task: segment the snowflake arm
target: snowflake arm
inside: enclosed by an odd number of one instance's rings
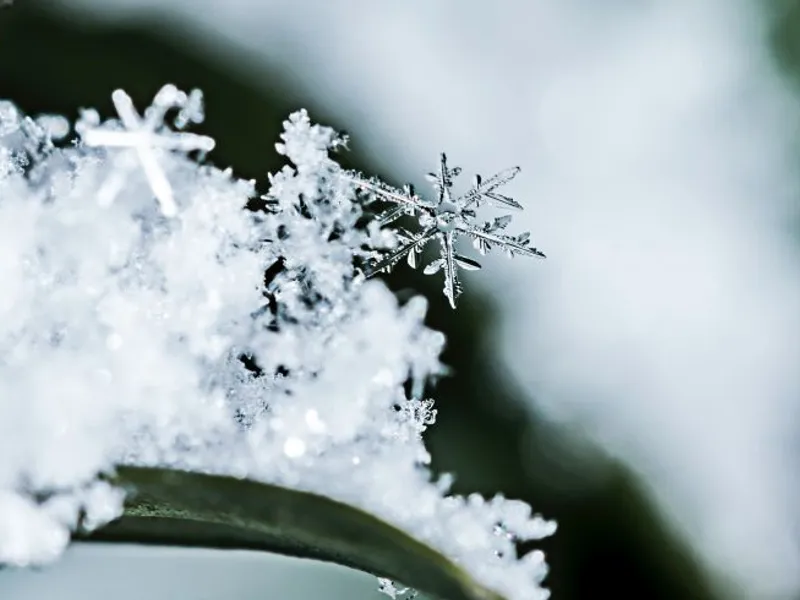
[[[455,300],[462,293],[463,289],[457,275],[457,267],[467,270],[480,270],[482,267],[478,262],[454,252],[454,245],[453,240],[454,236],[451,232],[450,234],[440,234],[439,238],[441,242],[441,257],[426,266],[423,272],[426,275],[432,275],[443,269],[445,274],[445,285],[443,291],[452,308],[455,308]]]
[[[453,309],[454,308],[456,299],[462,292],[462,287],[459,280],[454,255],[454,232],[449,232],[441,236],[442,240],[442,257],[445,276],[444,293]]]
[[[381,227],[382,227],[391,223],[408,213],[408,208],[403,204],[379,214],[376,220]]]
[[[407,183],[402,190],[396,189],[381,181],[374,179],[365,179],[358,174],[351,172],[344,176],[346,180],[355,185],[358,190],[367,195],[369,201],[379,201],[396,205],[380,214],[376,218],[379,225],[384,226],[395,221],[404,215],[413,215],[418,212],[436,211],[436,204],[427,202],[415,193],[414,187]]]
[[[430,173],[426,176],[432,183],[435,189],[437,189],[439,196],[438,204],[440,205],[445,201],[450,201],[450,190],[453,185],[453,179],[461,173],[460,167],[449,168],[447,165],[446,153],[440,153],[440,160],[439,171],[435,173]]]
[[[407,186],[403,191],[397,190],[382,182],[362,179],[357,176],[348,178],[360,189],[369,193],[378,199],[385,201],[403,205],[411,209],[430,209],[434,206],[426,202],[414,193],[412,186]]]
[[[463,198],[465,208],[475,204],[479,204],[482,199],[486,199],[487,203],[497,203],[506,207],[518,210],[522,210],[523,206],[511,198],[507,196],[495,193],[494,190],[508,183],[522,170],[517,166],[504,170],[494,175],[487,180],[483,180],[480,175],[476,175],[474,179],[474,187],[466,193]]]
[[[398,237],[404,242],[398,249],[394,250],[385,257],[369,267],[364,273],[366,277],[370,277],[382,271],[391,270],[404,256],[408,256],[408,260],[409,264],[412,268],[416,268],[416,256],[429,241],[438,234],[435,227],[432,227],[420,234],[415,235],[404,232],[398,233]]]
[[[475,227],[468,227],[460,226],[455,229],[463,235],[473,238],[476,247],[482,254],[486,254],[494,245],[502,249],[510,256],[517,254],[532,257],[546,258],[546,255],[537,249],[529,246],[529,233],[524,233],[517,236],[510,236],[498,234]]]

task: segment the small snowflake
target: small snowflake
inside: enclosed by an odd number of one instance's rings
[[[508,256],[521,255],[544,258],[544,254],[530,245],[530,234],[526,232],[515,236],[502,233],[511,221],[511,216],[507,215],[482,223],[478,221],[476,211],[484,204],[492,204],[521,211],[522,206],[510,197],[497,193],[496,189],[512,180],[520,171],[519,166],[504,170],[485,180],[479,175],[475,176],[473,186],[459,197],[452,194],[453,179],[461,173],[460,167],[448,167],[446,155],[442,152],[438,172],[427,175],[439,195],[434,203],[418,196],[410,184],[399,190],[375,179],[366,179],[355,173],[348,174],[349,179],[372,199],[395,205],[376,217],[379,224],[386,225],[406,215],[415,217],[422,230],[414,233],[399,227],[396,232],[399,243],[398,247],[370,265],[365,272],[366,277],[391,270],[404,256],[411,268],[416,268],[419,256],[426,245],[434,239],[439,242],[440,257],[426,266],[423,272],[430,275],[443,270],[445,281],[443,291],[453,309],[462,289],[458,276],[458,268],[477,270],[482,267],[478,262],[455,252],[455,238],[462,236],[472,239],[474,247],[483,255],[494,247],[501,248]]]
[[[394,600],[402,599],[403,600],[412,600],[418,596],[417,591],[407,587],[399,587],[391,579],[380,577],[378,578],[379,586],[378,591],[383,594]]]
[[[172,109],[180,109],[174,123],[179,130],[190,122],[198,123],[203,121],[202,95],[199,90],[194,90],[188,95],[169,84],[162,87],[156,95],[152,104],[145,112],[143,118],[138,114],[129,95],[120,89],[113,92],[112,99],[123,129],[116,127],[99,127],[99,118],[95,111],[85,111],[77,128],[86,146],[101,146],[111,148],[127,148],[135,151],[152,191],[159,203],[162,213],[168,217],[177,215],[177,208],[170,183],[158,162],[158,150],[166,150],[187,152],[198,151],[202,153],[211,151],[215,145],[214,140],[207,136],[172,131],[164,123],[165,114]],[[124,183],[118,172],[108,181],[98,195],[101,205],[110,204]]]

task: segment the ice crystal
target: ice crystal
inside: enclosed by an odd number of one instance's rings
[[[417,592],[411,588],[405,587],[398,587],[392,579],[384,578],[378,578],[379,585],[378,590],[381,593],[387,596],[393,600],[412,600],[417,597]]]
[[[451,306],[455,309],[457,297],[462,293],[462,285],[458,276],[458,269],[477,270],[482,267],[477,261],[456,253],[455,242],[458,237],[472,238],[474,247],[483,255],[496,246],[510,256],[517,254],[544,258],[544,254],[530,245],[530,234],[527,232],[514,236],[503,233],[512,217],[507,215],[483,222],[478,221],[477,210],[484,204],[492,204],[521,211],[522,205],[509,197],[495,191],[512,180],[520,171],[519,166],[504,170],[485,180],[476,174],[472,187],[459,197],[452,194],[453,180],[462,170],[458,167],[448,167],[446,155],[441,153],[438,172],[427,175],[437,193],[436,201],[429,201],[416,194],[412,186],[408,185],[402,190],[395,189],[379,180],[366,178],[356,173],[350,173],[347,177],[372,199],[388,203],[393,206],[378,216],[377,220],[382,225],[390,224],[405,215],[414,216],[421,230],[413,232],[398,228],[399,246],[368,266],[365,273],[369,277],[378,272],[390,270],[405,256],[412,269],[416,267],[424,247],[431,241],[438,240],[440,257],[427,265],[423,272],[429,276],[443,270],[444,278],[443,291]]]
[[[96,113],[87,111],[79,128],[84,143],[89,146],[101,146],[111,148],[126,148],[134,150],[155,196],[165,216],[175,216],[177,209],[170,184],[158,162],[158,150],[198,151],[207,152],[212,150],[215,144],[212,138],[189,133],[169,131],[164,122],[165,113],[174,108],[181,108],[174,125],[179,129],[186,126],[189,121],[198,123],[203,121],[202,97],[197,89],[188,96],[172,85],[165,85],[158,93],[142,119],[137,112],[129,95],[122,90],[115,90],[111,96],[123,129],[113,126],[101,128],[93,126],[97,120]],[[110,204],[124,179],[124,172],[118,169],[101,190],[99,198],[102,205]]]
[[[270,177],[265,211],[246,210],[256,185],[198,160],[214,145],[210,137],[184,133],[180,128],[203,120],[202,94],[165,86],[140,118],[124,91],[112,94],[119,118],[101,122],[98,112],[85,109],[74,127],[81,139],[55,144],[70,129],[55,115],[31,119],[8,100],[0,103],[0,423],[0,564],[39,564],[59,557],[78,523],[95,528],[120,512],[123,494],[97,478],[121,464],[164,466],[239,476],[323,494],[366,510],[433,546],[470,571],[477,580],[514,600],[534,600],[548,595],[539,585],[546,571],[540,552],[518,557],[516,542],[552,534],[553,524],[532,516],[526,503],[449,495],[449,478],[432,479],[422,434],[435,420],[433,401],[423,395],[431,379],[445,371],[439,359],[445,338],[424,325],[426,301],[418,296],[401,305],[381,281],[366,279],[358,266],[375,259],[393,243],[391,231],[369,222],[353,182],[329,154],[345,142],[332,129],[313,124],[304,110],[292,114],[276,149],[291,163]],[[486,185],[459,203],[461,210],[494,192]]]

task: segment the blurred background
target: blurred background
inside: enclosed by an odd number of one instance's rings
[[[466,172],[487,175],[517,163],[524,169],[507,191],[526,207],[515,220],[548,255],[547,261],[488,259],[482,272],[465,278],[466,291],[455,313],[446,304],[440,281],[400,267],[386,281],[394,290],[425,294],[430,300],[429,325],[447,334],[445,360],[455,371],[437,387],[438,420],[427,436],[436,470],[456,473],[456,490],[521,498],[560,525],[556,536],[541,543],[552,569],[547,581],[555,600],[575,600],[609,594],[652,599],[800,599],[797,414],[800,404],[800,289],[797,84],[800,77],[800,2],[793,0],[499,0],[409,0],[402,2],[293,0],[18,0],[0,12],[0,97],[12,99],[30,114],[58,113],[75,118],[80,107],[97,107],[104,116],[113,116],[109,93],[121,86],[143,107],[164,82],[205,91],[207,119],[201,130],[218,141],[211,160],[265,186],[267,173],[282,166],[274,148],[284,117],[303,106],[314,120],[351,133],[345,164],[397,184],[419,184],[442,150]],[[107,573],[147,580],[146,598],[171,574],[183,583],[161,584],[161,598],[258,598],[277,594],[264,573],[279,573],[252,556],[165,552],[132,549]],[[87,580],[107,554],[81,549],[61,568],[79,574],[42,588],[42,579],[6,578],[4,598],[87,598]],[[291,596],[378,597],[364,580],[329,588],[321,574],[319,592],[291,588]],[[215,564],[214,588],[207,582]]]

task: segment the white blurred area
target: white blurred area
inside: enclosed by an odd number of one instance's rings
[[[379,600],[386,597],[379,593],[373,576],[338,565],[262,552],[152,547],[121,544],[101,544],[75,543],[68,548],[64,556],[54,564],[40,569],[0,570],[0,586],[4,600],[208,600],[223,598],[242,600],[273,600],[327,598],[346,598],[350,600]]]
[[[485,271],[466,280],[467,287],[491,285],[505,317],[496,357],[536,398],[535,409],[558,421],[580,426],[643,477],[665,514],[728,585],[726,597],[782,600],[800,592],[796,437],[800,382],[800,264],[790,229],[800,189],[791,151],[798,125],[797,100],[777,75],[768,55],[766,25],[757,0],[495,0],[491,2],[408,0],[401,2],[298,0],[60,0],[66,10],[87,10],[84,17],[129,19],[146,13],[171,14],[250,68],[278,59],[290,63],[299,82],[352,124],[353,143],[374,153],[380,162],[411,178],[434,167],[438,152],[446,149],[453,163],[485,175],[517,163],[524,170],[508,190],[527,207],[515,220],[550,257],[544,262],[489,260]]]

